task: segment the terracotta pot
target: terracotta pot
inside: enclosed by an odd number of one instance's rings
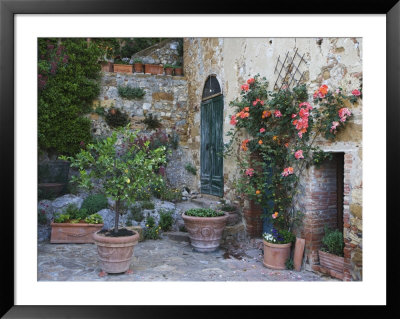
[[[143,73],[143,64],[141,63],[134,63],[133,65],[135,73]]]
[[[173,70],[175,69],[171,68],[166,68],[164,69],[165,71],[165,75],[173,75]]]
[[[133,253],[134,245],[138,244],[139,236],[138,232],[134,231],[132,236],[114,237],[107,237],[97,232],[92,235],[97,246],[101,270],[107,273],[121,273],[127,271],[129,267]]]
[[[183,69],[181,68],[175,68],[174,71],[175,71],[175,75],[180,76],[183,74]]]
[[[145,64],[145,73],[148,74],[158,75],[159,74],[163,74],[163,67],[159,65],[153,64]]]
[[[337,272],[342,273],[344,272],[344,257],[339,256],[319,250],[319,256],[320,266],[334,270]]]
[[[219,247],[223,232],[225,228],[228,217],[228,213],[224,212],[224,216],[216,217],[198,217],[188,216],[183,213],[182,216],[186,228],[188,232],[192,247],[197,251],[202,252],[209,252],[217,250]]]
[[[114,64],[114,72],[125,73],[132,73],[133,67],[132,65],[122,64]]]
[[[280,269],[278,270],[286,269],[285,263],[290,256],[290,251],[292,243],[284,244],[275,244],[264,241],[264,258],[263,263],[265,267],[273,269]]]
[[[101,70],[105,72],[113,72],[113,64],[110,62],[102,61],[101,64]]]
[[[51,222],[51,234],[50,243],[94,243],[93,234],[98,231],[102,229],[103,224],[94,224],[78,223],[74,224],[70,223],[57,223]]]

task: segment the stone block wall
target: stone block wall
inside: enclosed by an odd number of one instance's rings
[[[144,63],[151,64],[174,64],[178,63],[182,65],[182,57],[179,51],[179,42],[175,39],[167,39],[150,47],[138,52],[131,57],[134,58],[140,58]]]

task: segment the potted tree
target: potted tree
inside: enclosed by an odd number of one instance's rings
[[[51,224],[51,234],[50,243],[94,243],[93,234],[98,231],[104,226],[102,216],[96,213],[88,215],[88,210],[84,208],[79,209],[73,204],[69,205],[64,213],[58,213]]]
[[[119,218],[123,204],[134,204],[143,193],[162,183],[162,177],[157,174],[158,167],[166,163],[166,151],[164,146],[154,149],[149,149],[149,142],[142,144],[137,141],[137,132],[130,132],[129,125],[114,131],[111,136],[87,146],[87,150],[83,149],[74,157],[63,157],[71,162],[71,166],[79,168],[80,174],[72,179],[85,189],[92,189],[94,182],[108,198],[114,199],[115,223],[113,229],[99,231],[92,235],[97,246],[102,271],[101,276],[107,273],[120,273],[128,271],[134,247],[138,242],[139,234],[135,231],[119,227]]]
[[[136,57],[133,61],[133,66],[136,74],[137,73],[143,73],[143,63],[141,59],[137,58]]]
[[[127,58],[116,58],[114,61],[113,71],[115,72],[126,73],[132,73],[133,67],[132,65],[133,61],[129,58],[125,57]]]
[[[320,264],[323,267],[328,268],[340,273],[344,273],[344,260],[343,253],[344,245],[343,234],[338,229],[334,230],[325,227],[325,234],[322,240],[322,248],[318,251]]]
[[[220,244],[223,231],[225,228],[228,217],[228,213],[220,211],[216,211],[211,209],[197,208],[199,209],[190,209],[183,213],[182,216],[185,227],[188,231],[192,246],[196,251],[203,252],[209,252],[217,250]]]

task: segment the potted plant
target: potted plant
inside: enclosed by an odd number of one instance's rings
[[[137,132],[130,132],[128,123],[126,127],[115,130],[110,137],[87,146],[87,150],[82,150],[74,157],[63,157],[71,162],[71,166],[79,168],[80,174],[72,179],[85,189],[92,189],[94,181],[105,195],[114,201],[115,220],[114,229],[98,231],[92,235],[97,246],[102,271],[101,276],[110,273],[130,272],[129,267],[133,252],[134,245],[138,243],[139,236],[138,232],[119,227],[119,217],[124,204],[134,204],[139,197],[145,192],[149,192],[151,188],[162,183],[162,177],[156,173],[159,167],[166,163],[166,151],[164,146],[154,149],[149,149],[149,142],[139,143],[137,139]]]
[[[101,61],[100,60],[101,69],[102,71],[107,72],[113,72],[113,63],[108,61],[103,61],[105,60]]]
[[[114,72],[128,73],[132,73],[133,67],[132,65],[133,61],[129,58],[126,57],[121,59],[120,58],[116,58],[114,61]]]
[[[165,75],[173,75],[174,68],[173,65],[169,64],[165,64],[167,65],[164,65]]]
[[[141,59],[137,58],[136,57],[133,61],[133,66],[136,74],[137,73],[143,73],[143,63]]]
[[[89,215],[87,209],[78,209],[75,205],[71,204],[66,209],[65,213],[58,213],[51,223],[51,234],[50,243],[94,243],[93,234],[98,231],[104,226],[102,217],[96,213]]]
[[[174,66],[174,71],[175,75],[180,76],[183,74],[183,70],[181,65],[177,64],[175,65]]]
[[[325,227],[325,234],[322,240],[322,246],[318,253],[319,255],[320,266],[331,269],[337,272],[342,273],[344,272],[344,259],[343,255],[344,243],[343,236],[342,232],[337,229],[335,230],[330,229],[327,227]]]
[[[200,208],[196,209],[190,209],[183,213],[182,216],[185,227],[189,233],[189,235],[192,247],[197,251],[202,252],[209,252],[217,250],[220,244],[223,232],[225,228],[228,217],[228,213],[209,209]]]
[[[228,215],[227,226],[231,226],[236,224],[239,222],[240,218],[239,212],[237,207],[232,205],[229,205],[224,203],[224,204],[221,205],[219,209],[222,211],[227,213]]]
[[[267,267],[273,269],[286,269],[286,263],[290,256],[292,243],[296,240],[296,236],[289,231],[285,229],[279,229],[275,224],[272,228],[270,233],[265,232],[263,235],[264,253],[263,265]],[[277,213],[273,213],[273,218],[278,218]]]

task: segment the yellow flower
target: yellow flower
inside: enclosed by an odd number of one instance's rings
[[[125,169],[125,173],[128,173],[128,169]]]
[[[126,181],[129,185],[130,182],[130,179],[128,178],[127,177]]]

